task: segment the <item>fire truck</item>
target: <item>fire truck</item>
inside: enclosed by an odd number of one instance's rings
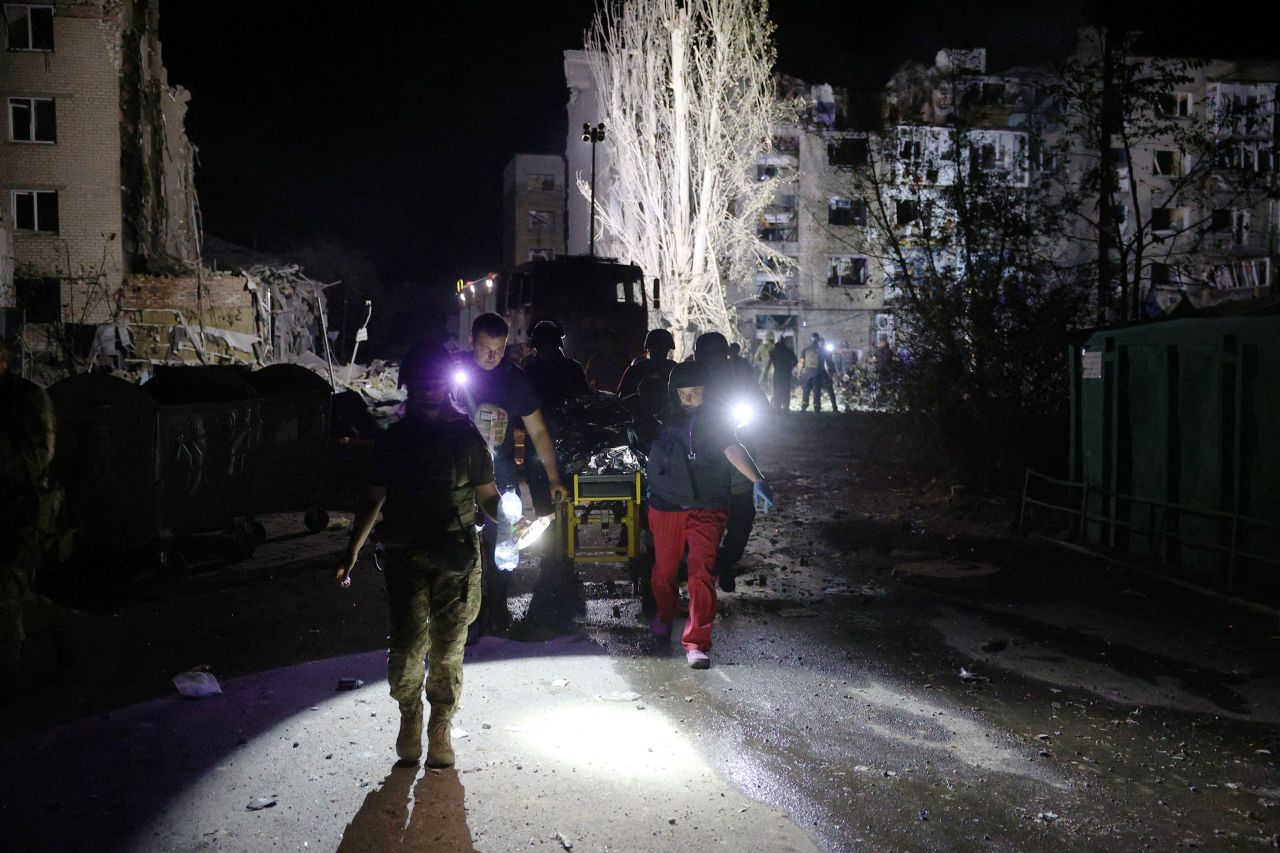
[[[640,266],[620,263],[613,259],[582,256],[563,256],[552,259],[530,261],[508,272],[457,282],[457,342],[460,350],[469,350],[469,332],[475,316],[491,311],[504,317],[510,327],[509,355],[518,362],[528,353],[528,332],[540,319],[558,320],[565,332],[564,347],[566,354],[584,364],[601,349],[601,341],[609,337],[620,351],[634,358],[642,353],[650,309],[660,308],[659,282],[655,279],[648,289]]]

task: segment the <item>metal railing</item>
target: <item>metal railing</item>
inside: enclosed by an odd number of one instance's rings
[[[1074,537],[1084,539],[1085,524],[1092,523],[1105,527],[1123,529],[1131,535],[1150,538],[1154,542],[1163,543],[1163,553],[1167,554],[1169,543],[1176,542],[1181,547],[1221,554],[1227,557],[1227,588],[1235,590],[1237,562],[1242,559],[1280,567],[1280,557],[1242,550],[1240,543],[1242,530],[1256,530],[1280,534],[1280,524],[1243,515],[1237,512],[1207,509],[1161,500],[1138,497],[1084,482],[1053,478],[1027,468],[1025,475],[1019,518],[1019,530],[1025,530],[1028,505],[1070,515],[1075,523]],[[1170,518],[1181,520],[1185,516],[1230,524],[1230,532],[1227,543],[1198,541],[1169,526]],[[1030,497],[1032,480],[1063,488],[1070,492],[1078,490],[1079,498],[1061,504]],[[1133,506],[1146,506],[1147,524],[1121,517],[1120,504],[1128,504],[1131,515]],[[1090,514],[1089,504],[1091,496],[1112,502],[1112,513],[1104,515]],[[1152,553],[1161,553],[1154,546]]]

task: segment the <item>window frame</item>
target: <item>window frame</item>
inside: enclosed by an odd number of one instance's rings
[[[35,189],[12,189],[10,193],[10,211],[16,232],[31,234],[48,234],[55,235],[60,233],[60,206],[59,191],[55,190]],[[52,195],[54,202],[54,227],[50,229],[40,227],[40,206],[39,199],[40,195]],[[20,223],[18,213],[18,202],[19,196],[31,196],[32,204],[33,228],[24,228]]]
[[[7,111],[9,127],[8,142],[23,144],[53,145],[57,143],[57,122],[56,99],[51,97],[19,95],[7,96]],[[25,102],[31,114],[30,126],[31,138],[18,138],[16,134],[16,127],[14,119],[14,109],[22,104],[19,102]],[[52,139],[47,139],[38,138],[40,124],[36,103],[48,103],[52,111]]]
[[[6,40],[6,50],[13,52],[42,53],[53,53],[56,45],[53,22],[56,17],[56,6],[49,3],[4,3],[0,12],[4,13]],[[9,18],[9,9],[25,9],[27,13],[26,19],[27,25],[27,47],[14,46],[11,39],[12,25]],[[49,47],[35,47],[35,28],[32,10],[47,10],[49,14]]]
[[[867,287],[869,282],[870,260],[867,256],[856,254],[829,254],[827,258],[827,271],[826,286],[832,288]],[[839,266],[842,261],[848,261],[848,274],[842,275],[839,271]]]
[[[555,211],[538,208],[529,208],[527,214],[527,226],[530,231],[544,232],[554,230],[556,226],[555,221]]]

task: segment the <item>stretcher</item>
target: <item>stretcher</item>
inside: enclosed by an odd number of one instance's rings
[[[564,510],[559,514],[560,530],[564,556],[573,561],[609,563],[628,563],[637,555],[640,524],[640,507],[644,492],[642,472],[627,474],[574,474],[571,497]],[[597,536],[583,536],[586,531],[599,532]],[[619,535],[613,535],[616,527]]]

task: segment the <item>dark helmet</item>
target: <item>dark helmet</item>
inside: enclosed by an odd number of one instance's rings
[[[692,387],[705,386],[708,381],[704,366],[694,361],[687,361],[676,364],[670,373],[669,386],[672,390]]]
[[[713,360],[717,358],[724,359],[728,357],[729,353],[728,342],[724,335],[718,332],[709,332],[697,336],[694,347],[694,357]]]
[[[656,328],[649,331],[646,336],[643,348],[647,351],[656,351],[660,350],[671,351],[675,349],[675,343],[674,338],[670,332],[666,329],[660,328]]]
[[[810,336],[810,342],[816,342],[820,340],[820,336],[818,332],[813,332]]]
[[[563,329],[558,322],[552,319],[545,319],[536,323],[531,329],[528,335],[529,343],[535,348],[541,345],[551,345],[555,347],[559,347],[565,334]]]
[[[452,358],[444,347],[434,343],[420,343],[412,346],[401,361],[399,376],[399,387],[407,387],[434,382],[450,382],[455,364]]]

